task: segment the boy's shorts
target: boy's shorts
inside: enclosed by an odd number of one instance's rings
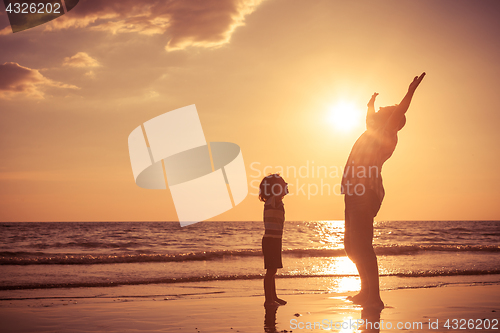
[[[262,237],[262,249],[264,256],[264,263],[265,269],[274,269],[283,268],[282,261],[282,238]]]

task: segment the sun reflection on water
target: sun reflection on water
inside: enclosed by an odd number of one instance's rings
[[[355,291],[359,291],[361,286],[360,279],[357,277],[344,277],[339,279],[338,286],[336,292],[341,293]]]
[[[336,257],[334,258],[329,258],[321,265],[314,267],[315,270],[314,273],[318,274],[347,275],[356,275],[357,271],[356,267],[352,261],[346,257]]]
[[[344,293],[360,290],[360,282],[357,269],[354,263],[347,257],[338,253],[331,256],[318,257],[316,256],[295,256],[289,264],[290,269],[284,274],[289,275],[313,277],[314,276],[322,277],[326,283],[321,286],[331,293]],[[343,220],[335,221],[313,221],[304,223],[302,227],[310,230],[312,234],[316,236],[315,242],[321,244],[323,249],[331,249],[335,251],[342,251],[343,245],[344,226],[345,224]]]
[[[319,237],[319,243],[329,248],[343,248],[344,220],[332,220],[330,221],[317,221],[310,223],[309,227],[313,228]]]

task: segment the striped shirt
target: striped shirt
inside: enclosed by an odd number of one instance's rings
[[[393,154],[398,140],[396,131],[384,128],[377,129],[368,129],[360,136],[353,146],[345,167],[341,185],[342,185],[342,194],[348,194],[350,195],[363,193],[367,189],[373,190],[381,203],[385,194],[382,181],[381,172],[383,163]],[[355,186],[359,184],[363,186]]]
[[[264,212],[263,217],[265,228],[265,233],[263,237],[282,238],[284,224],[285,218],[285,213],[283,201],[277,202],[276,197],[270,197],[266,202],[264,206]]]

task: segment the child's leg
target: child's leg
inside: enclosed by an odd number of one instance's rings
[[[276,272],[277,274],[277,269],[267,269],[266,272],[264,279],[265,304],[271,304],[276,303],[275,299],[277,298],[276,293],[275,278]]]
[[[287,304],[287,301],[284,300],[279,298],[278,297],[276,293],[276,289],[274,286],[274,301],[281,305],[283,305]],[[275,278],[274,281],[275,283]]]

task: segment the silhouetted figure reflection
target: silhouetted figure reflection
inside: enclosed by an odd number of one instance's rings
[[[385,192],[382,184],[381,171],[383,163],[391,156],[394,151],[398,140],[397,135],[398,131],[402,129],[406,122],[405,114],[410,104],[413,94],[425,75],[425,72],[421,76],[415,77],[409,88],[407,93],[399,105],[383,107],[376,113],[374,103],[378,93],[374,93],[369,102],[366,120],[367,130],[358,138],[351,151],[344,172],[342,183],[342,192],[345,196],[345,227],[344,246],[346,254],[356,265],[361,281],[361,291],[355,296],[350,298],[353,302],[363,305],[363,309],[384,309],[384,304],[380,297],[378,267],[377,258],[372,245],[373,235],[373,221],[380,208]]]
[[[369,333],[376,333],[380,332],[380,324],[381,326],[380,318],[381,310],[383,309],[376,309],[370,308],[366,310],[363,309],[361,312],[361,319],[363,319],[363,323],[359,328],[360,332]]]
[[[265,312],[264,327],[264,331],[267,333],[277,333],[276,326],[276,321],[277,311],[279,307],[278,306],[270,305],[265,305]]]

